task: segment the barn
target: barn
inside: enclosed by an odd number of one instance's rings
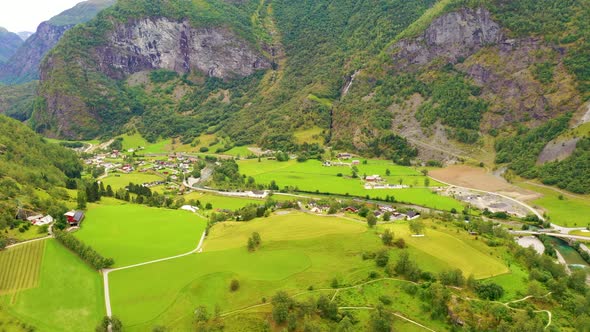
[[[69,225],[72,226],[79,226],[84,218],[84,216],[85,216],[83,211],[77,211],[73,210],[64,214]]]

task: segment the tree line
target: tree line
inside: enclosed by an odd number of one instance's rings
[[[114,260],[111,258],[106,258],[101,255],[89,246],[85,244],[80,240],[67,231],[54,230],[54,235],[55,239],[67,248],[71,250],[79,256],[83,260],[89,264],[96,269],[99,270],[111,267],[114,263]]]

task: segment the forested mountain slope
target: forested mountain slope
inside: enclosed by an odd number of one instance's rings
[[[15,33],[9,31],[4,28],[0,27],[0,64],[5,63],[7,59],[15,53],[18,48],[23,42],[21,38]]]
[[[187,144],[206,131],[226,138],[236,144],[257,144],[271,149],[299,150],[293,133],[316,127],[328,145],[373,156],[384,156],[400,163],[433,159],[482,158],[506,164],[515,172],[528,177],[538,177],[558,167],[537,165],[538,157],[546,144],[582,122],[590,95],[590,30],[586,22],[590,5],[588,0],[553,1],[455,0],[381,0],[225,1],[221,0],[193,1],[121,0],[93,20],[72,30],[43,62],[40,97],[31,123],[38,132],[54,136],[84,138],[112,135],[134,127],[150,140],[174,135]],[[557,131],[534,133],[553,119],[559,124]],[[559,165],[571,163],[574,157],[566,157]],[[522,138],[528,135],[535,138],[534,142]],[[528,152],[518,155],[519,148]]]
[[[64,190],[68,178],[79,178],[83,167],[76,154],[71,150],[56,144],[49,143],[43,138],[21,123],[0,114],[0,231],[9,223],[13,221],[18,206],[25,208],[46,212],[50,209],[60,204],[58,200],[67,198],[67,194]],[[42,200],[37,194],[37,190],[42,190],[48,192],[52,198]]]

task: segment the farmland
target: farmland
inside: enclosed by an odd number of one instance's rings
[[[348,285],[361,282],[374,267],[374,261],[364,261],[360,257],[363,252],[378,250],[382,245],[376,233],[361,223],[336,217],[328,217],[303,214],[299,212],[292,212],[242,223],[221,223],[214,226],[205,242],[204,252],[173,260],[121,271],[115,271],[110,274],[113,309],[125,322],[130,331],[142,331],[157,325],[169,326],[179,330],[187,329],[192,322],[191,310],[198,305],[205,305],[212,311],[216,306],[229,311],[261,303],[259,299],[271,297],[277,289],[282,289],[294,293],[304,291],[311,286],[318,288],[329,288],[330,280],[336,278],[341,284]],[[407,239],[411,256],[425,269],[436,273],[459,265],[481,277],[500,274],[508,271],[498,259],[479,250],[479,246],[451,233],[429,229],[426,238],[415,239],[409,238],[406,223],[393,226],[397,236]],[[262,239],[262,247],[254,253],[246,251],[246,239],[253,231],[260,232]],[[428,323],[428,318],[412,312],[417,304],[404,294],[399,294],[395,297],[402,297],[407,314]],[[230,292],[228,286],[231,279],[238,279],[241,285],[239,292]],[[347,301],[352,301],[345,292],[340,295]],[[392,257],[396,257],[400,250],[391,250]],[[442,255],[436,253],[444,247]],[[477,261],[471,268],[470,261]]]
[[[101,180],[104,184],[104,186],[110,185],[115,192],[118,189],[126,187],[129,183],[140,184],[163,180],[162,176],[151,174],[134,172],[129,174],[122,174],[120,173],[112,174],[105,178]]]
[[[88,266],[77,257],[54,240],[46,240],[38,242],[45,247],[38,278],[37,286],[29,289],[22,290],[14,294],[0,295],[0,306],[4,307],[10,314],[21,320],[37,327],[39,331],[57,332],[66,331],[91,331],[104,314],[104,303],[102,295],[102,280],[99,274]],[[9,253],[14,249],[10,249],[0,255]]]
[[[92,206],[88,212],[82,228],[75,235],[105,256],[114,258],[116,266],[123,266],[146,261],[185,253],[195,249],[206,225],[205,221],[197,215],[186,211],[161,209],[131,204],[116,205],[104,204],[97,204]]]
[[[5,252],[0,252],[0,295],[5,294],[12,294],[22,290],[32,288],[38,285],[41,263],[45,246],[45,241],[35,241],[18,246]]]
[[[570,227],[587,227],[589,222],[588,217],[590,214],[590,200],[587,196],[571,195],[563,195],[552,189],[524,183],[517,184],[521,187],[541,193],[543,197],[531,201],[529,204],[540,207],[545,211],[551,222],[561,226]]]
[[[425,176],[419,171],[413,168],[396,165],[386,161],[368,160],[366,164],[357,165],[359,176],[368,175],[379,175],[390,184],[396,185],[401,183],[412,187],[404,189],[365,189],[361,180],[351,178],[351,168],[347,166],[324,167],[321,162],[312,159],[302,163],[294,161],[280,162],[269,160],[263,160],[259,162],[255,159],[239,161],[240,173],[254,177],[257,183],[267,184],[274,180],[281,189],[286,186],[295,187],[302,191],[357,196],[364,197],[368,195],[372,198],[384,198],[388,196],[394,196],[397,201],[411,203],[433,208],[447,210],[454,208],[459,210],[463,207],[458,201],[432,193],[432,189],[425,187],[425,180],[429,187],[438,187],[444,185]],[[391,175],[385,175],[388,169]]]

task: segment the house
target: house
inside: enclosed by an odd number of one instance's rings
[[[412,220],[416,219],[420,217],[420,213],[417,212],[412,210],[410,210],[406,212],[406,215],[408,220]]]
[[[373,175],[371,176],[367,176],[365,179],[365,181],[370,182],[379,182],[381,181],[381,177],[378,175]]]
[[[360,165],[360,161],[358,160],[352,160],[352,165]]]
[[[345,159],[349,159],[353,156],[349,153],[338,153],[337,158]]]
[[[199,208],[195,206],[188,205],[184,205],[179,209],[189,211],[195,213],[199,210]]]
[[[67,221],[70,226],[79,226],[84,218],[85,216],[83,211],[77,211],[73,210],[64,214],[65,218],[66,216]]]
[[[27,221],[30,217],[38,215],[39,214],[33,211],[19,208],[16,215],[15,214],[15,219],[25,221]]]
[[[354,213],[358,213],[358,209],[354,208],[356,207],[348,206],[350,207],[347,207],[343,210],[346,212]]]

